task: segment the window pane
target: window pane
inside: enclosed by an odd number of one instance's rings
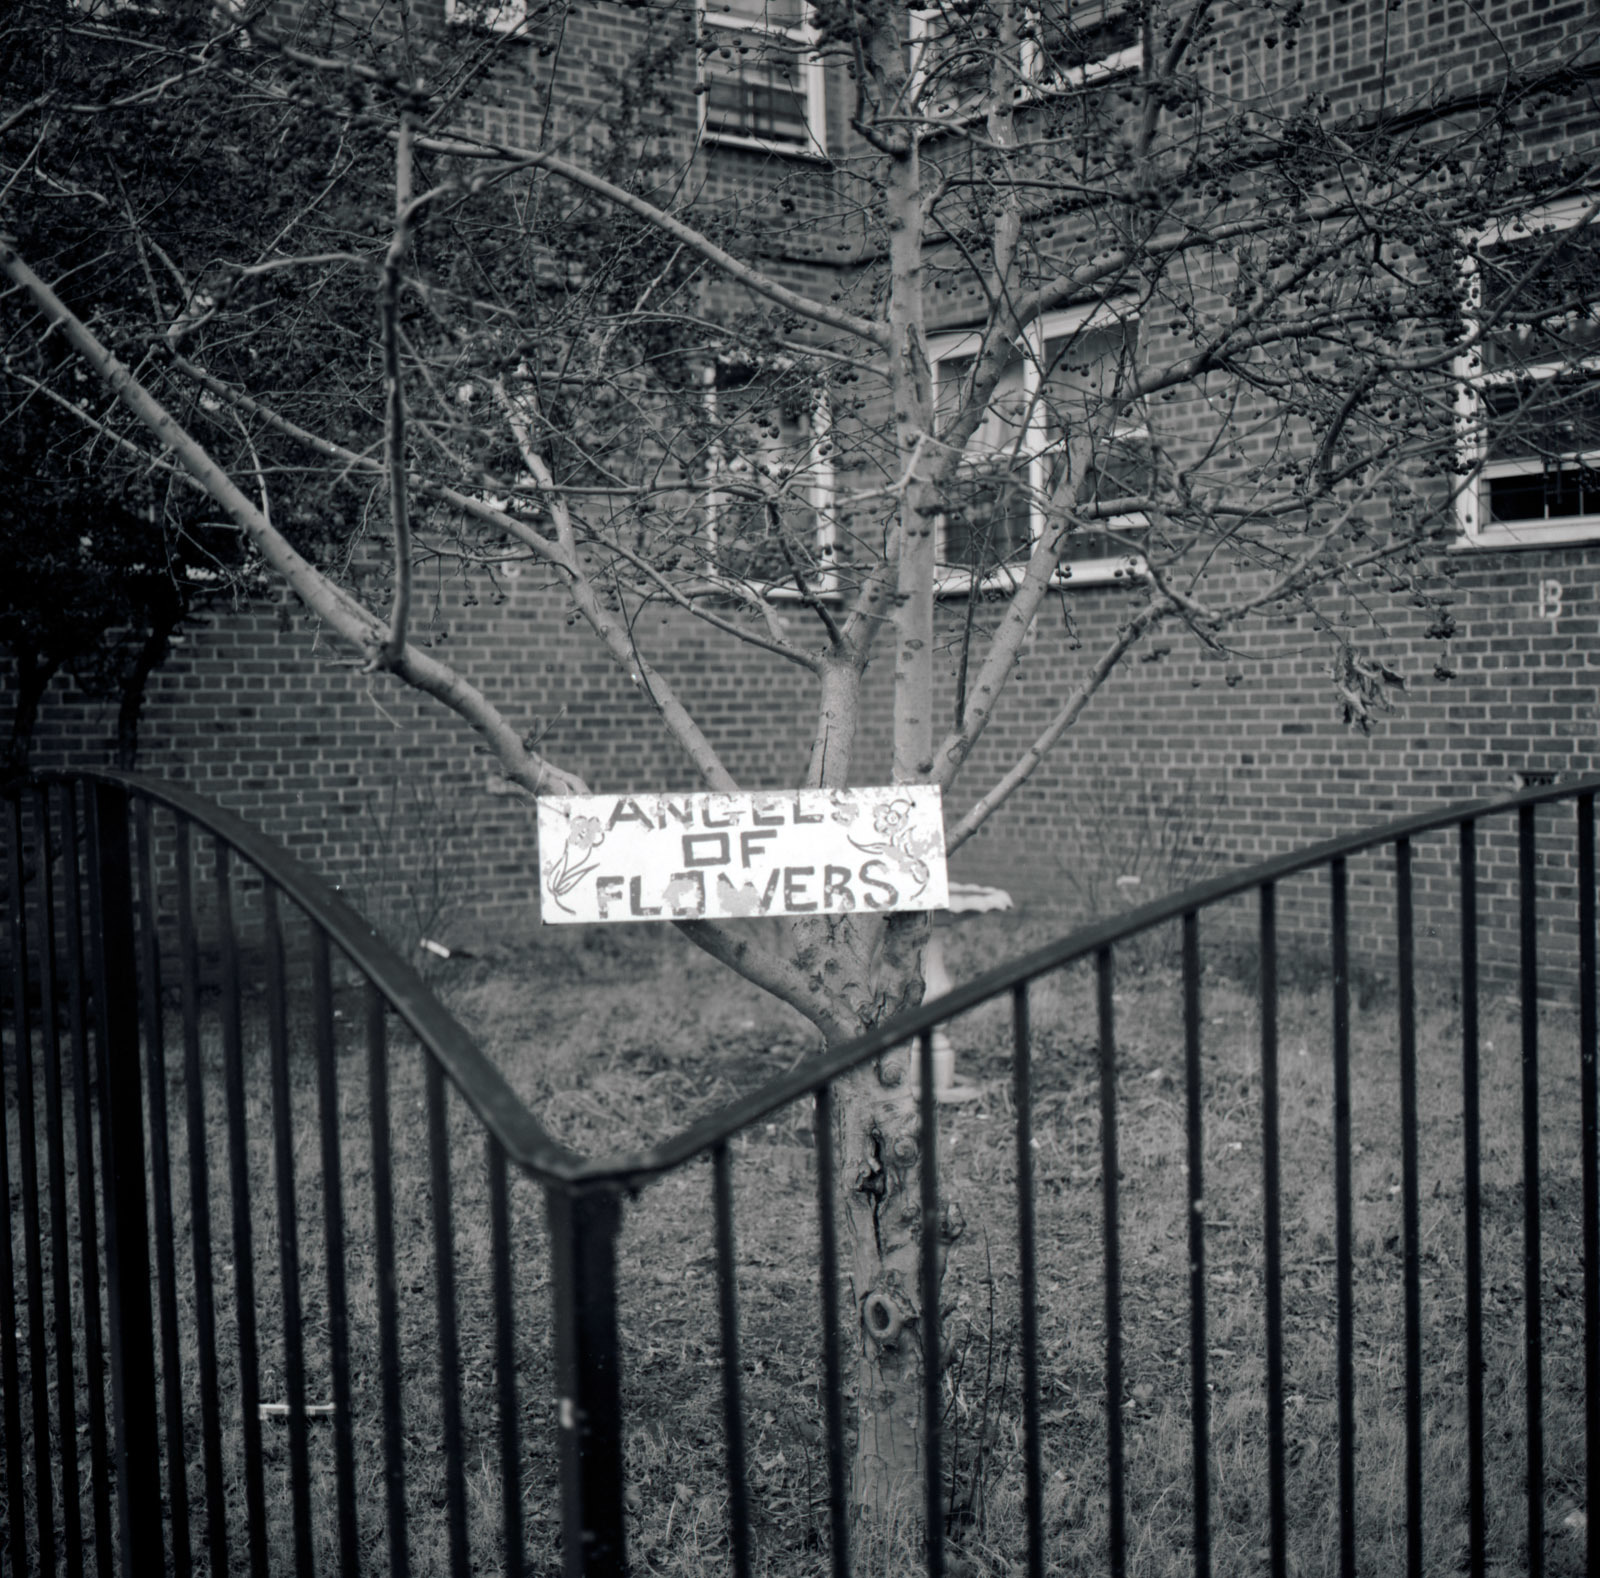
[[[1541,473],[1513,475],[1491,479],[1488,488],[1491,520],[1499,522],[1537,520],[1545,518],[1545,479]]]
[[[1047,79],[1082,69],[1140,42],[1138,24],[1126,10],[1101,4],[1073,4],[1071,0],[1048,0],[1036,9],[1037,38],[1041,57],[1040,76]]]
[[[1137,324],[1121,322],[1078,332],[1047,342],[1043,406],[1050,464],[1048,483],[1053,494],[1066,482],[1075,503],[1084,504],[1146,496],[1153,490],[1153,450],[1134,413],[1107,409],[1134,368],[1137,346]],[[1105,532],[1075,533],[1069,538],[1064,560],[1081,562],[1129,554],[1129,529],[1118,526],[1116,541]],[[1073,457],[1085,436],[1089,439],[1088,457]]]
[[[1494,522],[1521,522],[1600,515],[1600,477],[1594,471],[1576,467],[1564,467],[1542,472],[1518,473],[1490,478],[1487,486],[1490,519]]]
[[[800,62],[777,54],[756,36],[724,32],[706,62],[708,132],[754,137],[774,142],[803,146],[809,144],[806,95]]]
[[[943,564],[984,573],[1024,554],[1031,539],[1030,502],[1026,485],[1030,451],[1026,431],[1029,416],[1021,356],[1014,352],[977,427],[965,445],[964,456],[972,466],[945,487],[939,560]],[[975,356],[941,358],[936,368],[936,428],[945,433],[962,413],[966,379],[971,373]]]
[[[922,81],[921,101],[924,110],[943,115],[960,115],[979,110],[989,89],[995,54],[993,31],[976,8],[951,6],[934,8],[922,12],[918,68]],[[1008,63],[1010,74],[1020,81],[1020,52]]]
[[[723,363],[716,370],[712,403],[714,459],[707,508],[712,557],[722,573],[761,582],[793,582],[795,566],[808,576],[818,568],[818,521],[815,497],[818,463],[811,412],[813,392],[804,379],[785,369]]]
[[[1573,376],[1523,380],[1515,384],[1492,385],[1483,390],[1488,426],[1486,458],[1491,461],[1531,458],[1554,461],[1600,450],[1600,377]]]
[[[714,24],[719,16],[729,16],[770,28],[797,28],[806,24],[804,0],[711,0],[704,8],[707,21]]]
[[[1019,453],[1023,446],[1029,415],[1022,358],[1013,350],[981,420],[966,444],[965,453],[969,459]],[[942,357],[936,367],[936,431],[947,433],[965,408],[966,384],[975,360],[974,356]]]
[[[710,557],[722,575],[763,584],[794,584],[797,567],[814,591],[824,567],[818,556],[818,517],[807,499],[792,494],[758,499],[720,493],[713,498],[711,512],[714,531]],[[729,478],[729,486],[737,486],[737,479]]]
[[[938,433],[943,434],[949,431],[960,409],[963,386],[971,371],[975,358],[971,356],[949,356],[937,361],[935,369],[935,426]]]
[[[967,476],[958,479],[947,488],[939,560],[942,565],[969,569],[982,574],[1025,556],[1032,536],[1028,491],[1001,477]]]
[[[1588,227],[1512,238],[1482,248],[1480,270],[1482,306],[1492,321],[1484,355],[1486,369],[1494,370],[1556,360],[1571,354],[1592,354],[1600,349],[1600,232]]]
[[[1044,388],[1048,414],[1058,434],[1068,417],[1079,419],[1096,414],[1105,401],[1113,397],[1133,370],[1137,344],[1136,323],[1119,321],[1046,341]]]
[[[1136,324],[1120,322],[1080,330],[1047,341],[1036,378],[1029,380],[1021,352],[1014,353],[976,430],[965,444],[966,473],[946,488],[940,558],[947,565],[987,570],[1024,556],[1032,540],[1033,509],[1048,502],[1034,491],[1042,487],[1052,494],[1065,482],[1074,501],[1084,503],[1146,496],[1151,492],[1153,455],[1140,413],[1117,410],[1115,400],[1133,366],[1137,345]],[[940,358],[936,370],[936,427],[947,433],[961,412],[965,380],[974,365],[972,355]],[[1072,534],[1062,558],[1065,562],[1122,557],[1134,551],[1127,538],[1138,526],[1117,524],[1115,540],[1105,531]],[[1028,394],[1031,380],[1039,392]]]
[[[1078,487],[1076,498],[1079,503],[1108,503],[1114,500],[1148,496],[1153,490],[1153,454],[1148,440],[1142,437],[1113,437],[1100,444],[1091,459],[1088,472]]]

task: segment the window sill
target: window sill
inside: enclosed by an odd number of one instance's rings
[[[790,582],[738,581],[714,574],[705,574],[680,587],[688,598],[713,598],[748,607],[752,606],[752,599],[774,606],[802,606],[813,601],[833,607],[843,606],[846,597],[836,582],[811,588],[808,596],[803,594]]]
[[[1120,557],[1086,561],[1058,568],[1051,576],[1050,587],[1057,590],[1085,591],[1109,587],[1123,587],[1145,578],[1148,566],[1141,556],[1128,555]],[[942,598],[968,597],[977,593],[988,595],[1011,595],[1020,585],[1021,573],[1013,575],[1001,570],[975,578],[969,571],[947,570],[935,578],[935,596]]]
[[[752,595],[769,605],[798,607],[813,601],[832,607],[843,607],[847,593],[836,583],[814,587],[806,597],[791,583],[734,582],[717,576],[708,576],[682,588],[689,597],[724,598],[731,602],[748,606]],[[1050,587],[1059,591],[1086,591],[1125,587],[1144,580],[1148,569],[1143,557],[1131,556],[1089,561],[1060,569],[1051,577]],[[935,576],[934,594],[937,599],[960,599],[975,594],[1009,596],[1019,588],[1021,576],[997,571],[975,579],[969,572],[947,570]]]
[[[731,148],[822,164],[830,163],[829,156],[823,148],[816,144],[805,145],[775,141],[741,134],[701,129],[701,145]]]
[[[1600,543],[1600,516],[1586,516],[1559,523],[1533,522],[1515,526],[1499,524],[1478,532],[1458,535],[1448,546],[1451,553],[1500,552],[1585,546]]]
[[[1134,45],[1056,75],[1041,75],[1013,94],[1019,103],[1083,92],[1103,86],[1112,81],[1136,74],[1143,68],[1143,51],[1141,45]]]

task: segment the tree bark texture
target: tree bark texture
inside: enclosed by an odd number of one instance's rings
[[[839,1081],[835,1088],[836,1198],[840,1201],[845,1252],[855,1316],[843,1363],[854,1372],[858,1434],[850,1479],[856,1530],[874,1543],[918,1539],[922,1527],[925,1475],[924,1365],[941,1363],[941,1355],[927,1353],[921,1285],[921,1168],[938,1162],[924,1155],[908,1049],[897,1049]],[[927,928],[924,916],[896,916],[882,928],[857,928],[832,936],[824,968],[844,962],[849,981],[834,982],[838,1009],[834,1041],[918,1004],[924,991],[921,961]],[[948,1245],[958,1232],[959,1214],[946,1207],[935,1255],[941,1278]]]

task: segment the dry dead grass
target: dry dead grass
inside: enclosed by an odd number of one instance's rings
[[[595,931],[501,944],[445,981],[446,996],[533,1109],[562,1140],[590,1154],[646,1145],[809,1054],[809,1029],[666,933]],[[1123,1272],[1130,1573],[1154,1576],[1190,1569],[1187,1257],[1180,987],[1174,972],[1151,950],[1118,980]],[[649,1186],[627,1206],[621,1249],[630,1549],[636,1572],[691,1576],[727,1567],[709,1168],[698,1164]],[[1096,1573],[1105,1569],[1104,1390],[1097,1067],[1091,981],[1073,972],[1034,989],[1046,1531],[1051,1572]],[[968,1221],[945,1283],[953,1556],[958,1572],[1004,1574],[1023,1570],[1012,1114],[1005,1018],[989,1007],[954,1027],[961,1068],[982,1099],[943,1112],[943,1186]],[[826,1531],[810,1111],[790,1108],[734,1142],[742,1331],[757,1572],[777,1576],[825,1571]],[[1215,971],[1205,978],[1205,1172],[1215,1567],[1220,1573],[1262,1570],[1266,1536],[1258,1020],[1253,995]],[[1281,1004],[1283,1214],[1292,1571],[1335,1571],[1332,1124],[1328,993],[1313,964]],[[1398,1570],[1404,1546],[1398,1082],[1393,1002],[1374,989],[1354,1022],[1357,1441],[1362,1571]],[[1426,994],[1420,1027],[1426,1571],[1460,1568],[1466,1540],[1459,1025],[1447,982]],[[1576,1030],[1565,1015],[1545,1015],[1540,1123],[1543,1156],[1547,1572],[1579,1573],[1584,1550],[1567,1519],[1581,1509],[1583,1461]],[[1484,1193],[1492,1559],[1497,1572],[1523,1571],[1519,1048],[1514,1003],[1484,1003]],[[415,1573],[447,1571],[446,1505],[423,1086],[417,1050],[400,1044],[391,1055],[410,1551]],[[459,1099],[449,1101],[468,1521],[476,1571],[502,1571],[488,1223],[482,1140]],[[370,1569],[385,1571],[368,1094],[354,1000],[340,1018],[341,1163],[349,1244],[358,1509]],[[531,1572],[558,1571],[547,1247],[539,1191],[525,1181],[512,1190],[523,1507]],[[245,1060],[264,1400],[283,1397],[284,1360],[266,1051],[257,1028]],[[297,1031],[292,1102],[310,1400],[330,1397],[314,1068]],[[231,1527],[242,1530],[242,1490],[220,1050],[207,1022],[206,1089]],[[952,932],[957,977],[1044,936],[1011,917],[979,917]],[[267,1422],[263,1468],[275,1571],[292,1552],[287,1432]],[[201,1498],[188,1218],[179,1193],[189,1493]],[[315,1539],[324,1569],[333,1559],[331,1431],[311,1426]],[[861,1572],[905,1571],[893,1538],[862,1554]],[[168,1077],[173,1103],[184,1098],[175,1036]],[[175,1104],[174,1168],[188,1166]]]

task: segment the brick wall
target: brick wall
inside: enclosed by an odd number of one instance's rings
[[[1182,634],[1159,636],[1130,657],[1031,780],[955,859],[956,875],[1006,885],[1026,907],[1063,914],[1154,897],[1161,887],[1432,807],[1509,792],[1520,774],[1600,773],[1600,551],[1576,549],[1456,557],[1459,633],[1447,643],[1426,639],[1419,610],[1379,605],[1382,650],[1407,681],[1395,709],[1365,737],[1344,725],[1329,679],[1326,644],[1297,621],[1263,624],[1244,633],[1240,657],[1218,660]],[[287,606],[229,612],[196,629],[155,679],[144,719],[142,767],[185,782],[249,818],[392,918],[406,888],[444,882],[447,916],[468,932],[535,921],[537,872],[530,813],[504,787],[467,728],[386,677],[364,675]],[[691,788],[695,776],[635,685],[568,620],[558,594],[524,579],[503,606],[435,607],[431,638],[555,759],[601,790]],[[682,693],[739,780],[752,787],[793,783],[805,766],[812,699],[809,675],[674,614],[639,627],[639,647]],[[1117,622],[1124,594],[1103,587],[1064,593],[1046,605],[1008,699],[949,798],[952,820],[1027,746]],[[43,712],[36,761],[51,767],[110,759],[113,714],[58,683]],[[1456,899],[1437,838],[1419,846],[1419,937],[1424,956],[1454,958]],[[856,782],[887,777],[890,656],[870,669]],[[1389,881],[1371,860],[1352,867],[1354,943],[1365,954],[1382,951]],[[1485,913],[1515,925],[1506,830],[1486,829]],[[1553,841],[1546,856],[1550,924],[1571,922],[1570,836]],[[1321,880],[1285,887],[1285,923],[1315,932],[1326,909]],[[953,708],[956,650],[965,602],[943,604],[944,708]],[[1512,967],[1505,925],[1484,956],[1502,976]]]
[[[1364,738],[1342,724],[1327,676],[1328,650],[1302,623],[1264,624],[1241,634],[1239,656],[1218,660],[1181,634],[1160,636],[1131,657],[1048,761],[956,861],[957,875],[1003,883],[1029,905],[1063,911],[1149,896],[1167,880],[1252,860],[1433,805],[1509,790],[1518,775],[1600,771],[1596,685],[1600,547],[1454,556],[1459,634],[1446,644],[1426,638],[1421,614],[1400,600],[1349,611],[1408,682],[1397,709]],[[501,787],[467,729],[383,676],[363,676],[291,609],[254,607],[218,616],[193,633],[154,681],[144,723],[144,766],[183,780],[248,817],[363,894],[443,880],[478,928],[532,920],[537,873],[528,810]],[[601,788],[686,788],[694,777],[635,686],[569,620],[558,593],[526,576],[502,605],[467,606],[440,590],[430,638],[551,754]],[[1515,60],[1572,30],[1582,7],[1524,0],[1491,4],[1344,2],[1311,7],[1296,44],[1270,40],[1259,16],[1228,40],[1235,67],[1268,89],[1304,80],[1352,111],[1373,102],[1376,59],[1388,58],[1399,97],[1475,82],[1506,67],[1482,21],[1518,39]],[[684,616],[651,616],[638,631],[641,648],[683,694],[737,777],[750,786],[793,782],[806,761],[809,676],[759,652],[737,650]],[[687,10],[596,5],[576,10],[560,49],[509,43],[479,111],[493,131],[529,142],[550,98],[574,147],[638,51],[684,27]],[[1082,588],[1048,602],[1008,700],[951,796],[956,815],[1037,735],[1064,690],[1114,630],[1124,599],[1114,588]],[[702,154],[703,201],[771,212],[778,181],[797,250],[811,217],[834,209],[840,178],[808,161],[714,148]],[[107,759],[112,716],[58,683],[39,726],[41,766]],[[871,670],[856,781],[888,775],[889,657]],[[1446,957],[1454,949],[1453,900],[1429,848],[1418,852],[1424,950]],[[1596,147],[1600,118],[1554,106],[1534,144],[1540,158]],[[1360,935],[1377,938],[1388,887],[1358,863],[1355,918]],[[965,602],[951,599],[941,610],[948,714]],[[1284,900],[1289,919],[1314,928],[1324,900],[1291,886]],[[1512,901],[1502,862],[1486,871],[1485,904],[1499,916]],[[794,255],[781,265],[786,279],[805,289],[832,277]],[[1551,868],[1552,921],[1563,923],[1571,896],[1558,863]],[[1163,415],[1169,442],[1206,415],[1177,405]],[[846,91],[830,91],[830,138],[846,139]],[[692,138],[696,112],[687,93],[667,135]],[[1153,327],[1149,354],[1168,352]]]

